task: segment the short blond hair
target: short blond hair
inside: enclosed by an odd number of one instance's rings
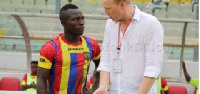
[[[115,0],[113,1],[117,3],[122,2],[126,2],[128,4],[132,3],[131,2],[131,0]]]

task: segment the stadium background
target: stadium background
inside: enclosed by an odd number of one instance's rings
[[[0,60],[1,58],[0,67],[0,78],[6,76],[17,76],[21,80],[22,76],[26,71],[30,71],[28,67],[26,67],[30,65],[27,62],[27,45],[24,38],[27,35],[24,35],[21,28],[19,23],[17,21],[12,15],[18,15],[24,22],[28,32],[28,37],[30,37],[31,56],[31,60],[37,60],[38,58],[40,49],[47,39],[53,38],[61,32],[63,32],[63,29],[61,25],[57,14],[61,6],[69,3],[68,0],[0,0]],[[198,20],[199,14],[199,10],[198,0],[169,0],[169,5],[166,11],[166,4],[162,2],[157,3],[152,6],[156,7],[155,12],[145,7],[152,1],[150,0],[132,0],[132,4],[137,6],[140,10],[146,12],[155,16],[160,20],[164,28],[165,32],[165,52],[167,55],[167,59],[164,63],[164,67],[162,71],[162,76],[166,77],[168,82],[171,82],[172,85],[176,84],[185,86],[190,90],[187,92],[191,92],[193,88],[187,84],[183,78],[182,71],[180,65],[180,59],[183,59],[186,61],[187,68],[191,76],[197,78],[199,77],[199,40],[199,25]],[[72,3],[77,5],[83,12],[86,16],[85,35],[89,36],[97,40],[103,40],[103,34],[106,21],[106,17],[104,13],[104,10],[99,0],[72,0],[71,4]],[[184,48],[183,58],[181,56],[181,47],[183,32],[187,22],[185,41],[186,39],[186,45]],[[89,76],[91,75],[94,66],[92,63]]]

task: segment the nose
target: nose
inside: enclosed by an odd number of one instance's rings
[[[84,19],[80,19],[79,24],[84,25],[85,23]]]

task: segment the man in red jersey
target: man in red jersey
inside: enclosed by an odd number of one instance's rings
[[[37,94],[82,94],[84,93],[86,88],[87,74],[89,69],[91,59],[95,63],[95,67],[97,67],[100,61],[99,59],[100,57],[100,48],[97,42],[94,40],[90,38],[83,36],[82,36],[84,29],[84,23],[85,25],[84,17],[82,13],[78,8],[76,5],[71,4],[67,4],[61,8],[59,15],[61,23],[64,28],[64,33],[62,33],[55,38],[47,42],[42,48],[40,52],[38,67],[37,91]],[[49,77],[49,85],[47,85],[47,80]]]

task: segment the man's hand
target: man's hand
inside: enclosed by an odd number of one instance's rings
[[[91,89],[87,89],[87,87],[84,94],[92,94],[92,93]]]
[[[36,85],[33,81],[30,85],[31,88],[35,88],[36,90]]]
[[[108,94],[108,92],[106,88],[105,89],[103,88],[99,88],[95,91],[94,92],[93,94]]]

